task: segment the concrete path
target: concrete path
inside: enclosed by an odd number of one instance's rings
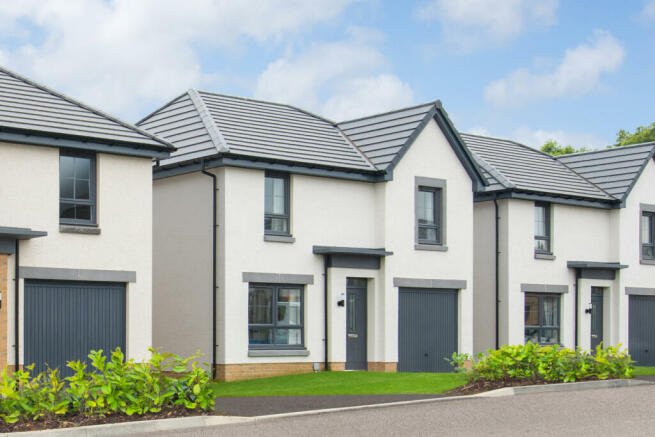
[[[402,401],[443,397],[444,395],[432,394],[434,395],[360,395],[338,396],[294,396],[272,397],[233,397],[217,398],[215,410],[217,414],[236,416],[257,416],[313,410],[386,403]]]
[[[655,431],[655,384],[631,387],[562,392],[539,393],[493,398],[471,398],[392,407],[385,407],[325,414],[279,418],[182,432],[149,434],[148,435],[195,437],[216,436],[265,436],[269,437],[322,436],[330,437],[339,436],[422,436],[445,435],[470,436],[606,436],[653,436]]]

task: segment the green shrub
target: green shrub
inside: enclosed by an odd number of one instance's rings
[[[32,377],[33,365],[9,375],[5,367],[0,385],[0,416],[6,423],[13,423],[19,420],[35,420],[47,415],[82,414],[86,416],[103,416],[114,413],[133,414],[141,415],[160,412],[164,408],[181,405],[188,409],[212,410],[216,394],[212,390],[210,373],[194,361],[198,354],[184,359],[174,354],[163,354],[151,348],[151,358],[146,363],[137,363],[132,360],[125,361],[123,353],[117,347],[108,361],[102,350],[92,351],[88,354],[90,366],[80,361],[71,361],[66,365],[75,372],[72,376],[62,379],[58,370],[49,370]]]
[[[564,348],[558,345],[550,346],[542,346],[531,342],[524,345],[509,345],[503,346],[496,350],[490,350],[485,354],[480,354],[474,359],[468,354],[453,354],[451,364],[459,371],[464,373],[470,382],[485,381],[506,381],[519,380],[537,382],[543,381],[552,382],[569,382],[594,379],[612,379],[631,378],[634,369],[633,362],[627,352],[619,347],[609,347],[603,348],[599,345],[594,352]],[[467,361],[473,361],[472,370],[466,371],[463,364]]]

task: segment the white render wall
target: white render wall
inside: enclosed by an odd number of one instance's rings
[[[127,357],[141,360],[148,357],[152,339],[151,304],[152,276],[152,204],[151,159],[97,153],[97,220],[101,235],[62,234],[59,230],[59,152],[58,148],[0,143],[0,226],[25,227],[48,232],[48,236],[20,242],[20,266],[136,271],[136,282],[127,285]],[[10,330],[8,340],[10,365],[14,363],[13,342],[13,302],[8,298],[8,323]],[[13,264],[9,273],[10,294],[13,298]]]

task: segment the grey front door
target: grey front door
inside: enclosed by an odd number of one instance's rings
[[[125,284],[112,283],[65,281],[43,281],[25,280],[24,291],[24,360],[27,365],[35,363],[34,373],[44,371],[46,367],[59,368],[63,376],[70,376],[73,371],[66,366],[67,361],[88,360],[87,356],[91,350],[103,350],[107,356],[118,346],[125,354],[126,326]]]
[[[655,366],[655,316],[655,296],[639,295],[631,295],[629,298],[629,352],[633,360],[640,366]]]
[[[595,350],[598,345],[602,343],[603,339],[603,289],[599,287],[592,287],[591,292],[591,347],[592,351]]]
[[[347,313],[346,322],[347,326],[346,353],[346,361],[345,368],[348,370],[367,370],[367,280],[360,278],[347,278],[347,285],[346,307]]]
[[[456,290],[438,289],[403,288],[399,289],[398,351],[398,371],[407,372],[449,372],[453,370],[449,362],[453,353],[457,351],[458,331],[457,326],[458,296]]]

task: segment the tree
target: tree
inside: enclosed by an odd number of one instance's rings
[[[647,142],[655,141],[655,121],[648,126],[639,126],[635,129],[634,133],[621,129],[617,134],[616,141],[616,145],[611,147],[616,147]]]
[[[549,140],[542,146],[540,150],[545,153],[555,156],[563,155],[587,151],[587,149],[583,147],[579,149],[575,149],[575,148],[569,145],[564,146],[559,144],[556,140]]]

